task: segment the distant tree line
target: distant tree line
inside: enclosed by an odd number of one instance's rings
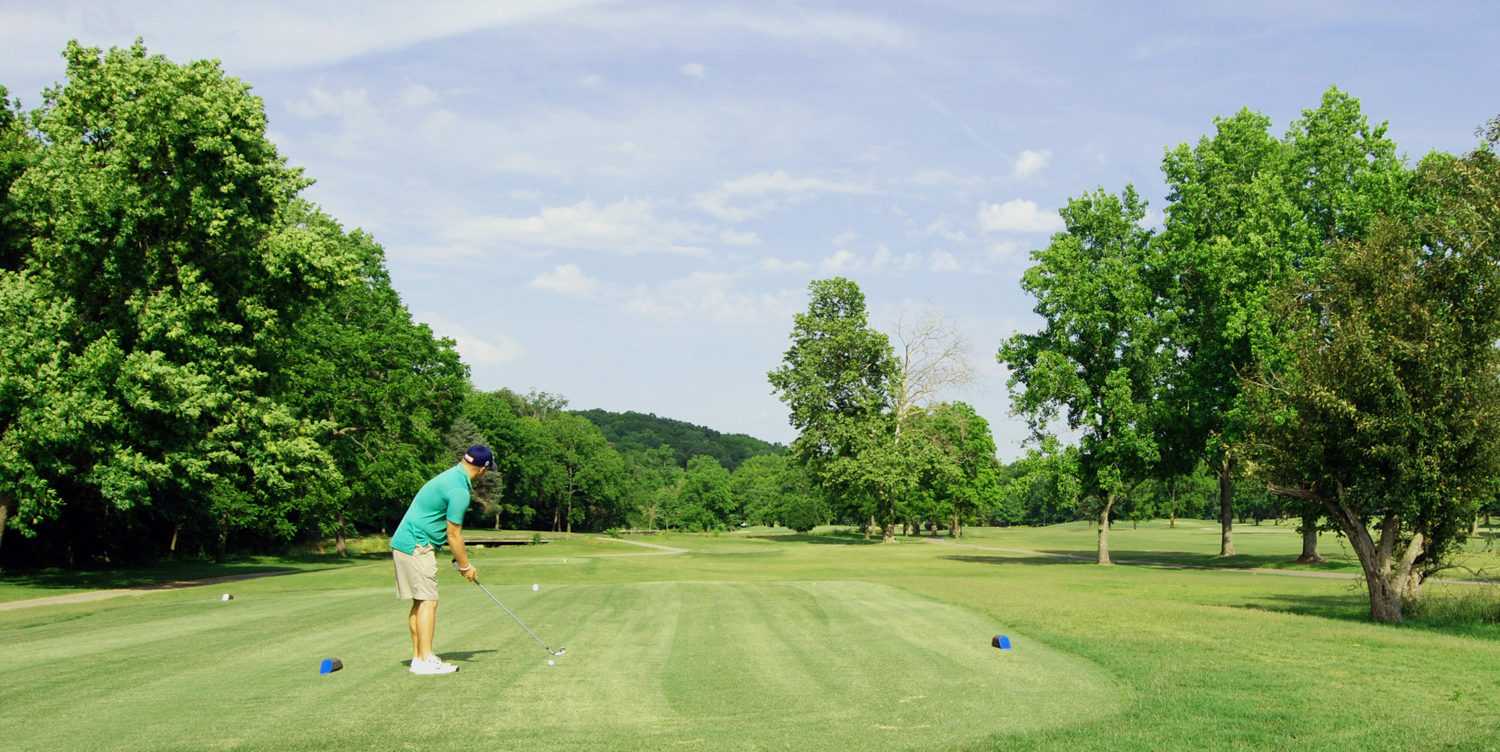
[[[771,444],[744,434],[723,434],[708,428],[681,421],[631,411],[616,413],[596,409],[577,412],[599,427],[606,439],[622,451],[629,452],[649,450],[665,445],[671,446],[677,463],[685,467],[692,457],[700,455],[712,456],[724,467],[732,471],[749,458],[760,455],[785,452],[785,446]]]

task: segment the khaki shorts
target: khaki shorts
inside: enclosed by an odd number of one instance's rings
[[[437,579],[437,569],[434,546],[423,545],[415,548],[414,553],[410,555],[396,549],[392,549],[395,567],[397,595],[399,599],[438,600]]]

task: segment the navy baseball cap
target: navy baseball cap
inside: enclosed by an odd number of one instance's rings
[[[463,458],[465,462],[478,467],[487,468],[495,468],[495,463],[494,456],[490,449],[482,445],[474,445],[468,449]]]

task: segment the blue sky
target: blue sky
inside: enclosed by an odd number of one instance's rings
[[[105,46],[144,37],[150,50],[180,61],[213,56],[265,100],[274,141],[318,183],[307,194],[347,226],[370,230],[387,249],[393,280],[416,317],[456,340],[478,387],[561,392],[576,407],[649,412],[785,443],[795,436],[764,378],[778,363],[809,280],[841,273],[861,283],[879,327],[931,300],[959,321],[981,367],[981,381],[965,398],[992,421],[1003,459],[1019,455],[1025,426],[1008,418],[1004,373],[992,359],[1001,337],[1039,324],[1017,282],[1028,257],[1058,226],[1055,208],[1082,191],[1135,184],[1160,212],[1162,148],[1202,136],[1218,116],[1249,106],[1273,118],[1278,133],[1331,84],[1355,94],[1409,156],[1473,148],[1475,126],[1500,112],[1500,6],[1482,2],[1039,3],[529,2],[0,2],[0,80],[29,107],[63,71],[59,53],[68,38]]]

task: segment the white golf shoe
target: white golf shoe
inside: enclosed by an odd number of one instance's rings
[[[458,671],[458,667],[452,664],[443,663],[434,656],[430,656],[427,660],[413,660],[410,665],[410,672],[414,674],[423,675],[429,675],[453,673]]]

